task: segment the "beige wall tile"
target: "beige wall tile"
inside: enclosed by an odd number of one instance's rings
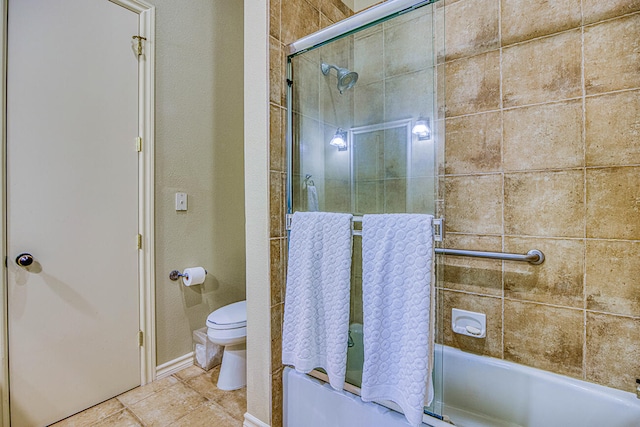
[[[640,319],[635,319],[587,312],[587,324],[586,375],[587,380],[608,386],[618,388],[628,392],[635,392],[636,385],[635,379],[640,377]]]
[[[310,117],[319,118],[320,110],[320,88],[321,80],[324,84],[325,77],[321,74],[319,62],[303,57],[293,57],[293,68],[294,72],[293,79],[294,83],[292,91],[293,104],[297,106],[297,112]],[[284,95],[286,98],[286,89],[283,89]]]
[[[326,199],[324,202],[324,209],[322,209],[322,201],[321,204],[321,211],[336,212],[352,212],[351,203],[350,186],[350,182],[346,180],[330,179],[325,180]]]
[[[461,174],[495,172],[501,172],[502,127],[501,112],[482,114],[446,119],[445,166],[445,174]]]
[[[622,168],[587,169],[586,175],[587,189],[587,238],[606,238],[640,240],[640,167],[624,167]]]
[[[442,332],[444,344],[458,348],[468,352],[494,357],[502,358],[502,303],[500,299],[496,298],[450,291],[443,290],[437,294],[441,296],[440,305],[443,312],[439,315],[443,318],[442,324]],[[451,310],[455,308],[486,314],[487,330],[486,338],[477,338],[459,334],[453,332],[451,325]]]
[[[635,260],[640,260],[640,242],[593,240],[587,240],[587,256],[586,283],[587,309],[625,315],[640,316],[640,263]]]
[[[384,29],[384,71],[387,78],[426,69],[434,65],[433,52],[433,45],[429,42],[432,35],[432,14],[427,14],[413,19],[402,25],[397,25]]]
[[[399,178],[395,179],[384,179],[384,186],[385,195],[384,199],[384,213],[402,213],[407,212],[407,183],[405,178]]]
[[[407,74],[401,75],[386,79],[384,89],[384,121],[390,121],[411,118],[418,118],[419,116],[432,117],[434,114],[434,95],[433,91],[435,74],[433,68]]]
[[[269,0],[269,5],[270,9],[269,14],[269,35],[280,41],[281,19],[281,6],[282,0]]]
[[[325,15],[333,24],[347,18],[352,14],[349,8],[345,6],[342,2],[338,1],[320,1],[320,9],[321,13]]]
[[[582,94],[581,85],[581,33],[578,29],[513,46],[504,49],[502,61],[503,87],[503,102],[505,107],[510,107],[545,102],[577,97]]]
[[[272,407],[271,422],[270,427],[283,427],[283,382],[282,378],[283,374],[283,368],[282,368],[272,374],[271,396],[272,398]]]
[[[283,209],[284,201],[284,189],[282,183],[282,172],[270,172],[270,237],[282,237],[284,230],[284,207]]]
[[[631,91],[586,98],[586,166],[609,166],[633,164],[640,164],[640,145],[637,140],[640,135],[640,91]]]
[[[581,0],[536,1],[524,0],[501,0],[501,10],[502,42],[503,46],[555,33],[580,26],[581,22]]]
[[[640,87],[640,72],[638,72],[638,63],[640,63],[640,13],[601,23],[593,26],[585,27],[584,36],[584,54],[585,86],[587,94],[594,94],[623,89],[636,88]]]
[[[598,0],[583,0],[583,14],[585,24],[593,23],[599,21],[638,11],[640,10],[640,0],[610,0],[606,1]]]
[[[271,306],[278,304],[284,301],[284,296],[283,292],[284,286],[283,281],[284,283],[285,278],[283,274],[284,268],[282,248],[283,243],[283,239],[270,239],[270,270],[271,300]]]
[[[584,308],[584,260],[585,246],[583,240],[570,240],[505,237],[505,251],[512,253],[526,253],[532,249],[537,249],[545,253],[545,260],[543,264],[537,265],[521,262],[505,262],[504,283],[505,294],[506,298],[539,302],[577,308]]]
[[[504,358],[511,361],[565,375],[576,377],[582,377],[583,349],[583,311],[508,300],[504,301]]]
[[[446,219],[445,226],[447,231],[455,232],[481,234],[499,234],[503,232],[502,221],[502,176],[498,174],[465,176],[455,177],[445,177],[445,205]]]
[[[282,331],[284,307],[284,303],[275,305],[271,309],[271,366],[272,372],[276,370],[282,366]]]
[[[359,38],[355,36],[354,43],[354,64],[353,69],[359,74],[357,85],[365,85],[374,82],[382,81],[384,77],[383,56],[381,53],[383,50],[383,36],[382,31],[376,31],[368,36]]]
[[[505,171],[551,169],[560,169],[584,166],[583,121],[583,109],[581,100],[572,101],[513,109],[504,111],[504,138],[503,142]]]
[[[436,186],[436,177],[421,177],[419,178],[409,178],[407,181],[407,213],[426,213],[435,215],[437,191]]]
[[[271,103],[269,116],[270,126],[269,130],[270,132],[269,158],[270,162],[269,170],[284,171],[284,163],[283,146],[282,142],[284,138],[284,134],[282,128],[282,116],[283,112],[281,108],[272,104]]]
[[[568,171],[517,173],[505,174],[505,190],[504,211],[505,233],[513,235],[546,236],[565,237],[584,237],[584,179],[582,170],[566,170]]]
[[[410,148],[410,143],[407,138],[406,128],[395,128],[384,130],[384,168],[385,178],[403,178],[407,177],[407,153]]]
[[[286,2],[286,7],[281,7],[281,18],[282,26],[281,33],[282,41],[285,45],[293,42],[320,29],[319,27],[320,21],[320,11],[305,0],[291,0]]]
[[[279,41],[270,36],[269,45],[270,48],[269,55],[270,68],[269,77],[270,101],[278,105],[283,105],[282,101],[283,93],[283,83],[285,79],[284,66],[282,60],[281,51],[282,47]]]
[[[362,126],[380,123],[384,122],[384,83],[382,81],[365,85],[356,84],[354,95],[354,126]]]
[[[497,50],[488,53],[445,63],[445,93],[446,117],[452,117],[467,114],[488,111],[498,109],[500,105],[500,54]]]
[[[451,4],[447,4],[444,10],[446,22],[444,26],[446,61],[472,55],[499,48],[499,0],[462,0]]]
[[[356,202],[355,211],[360,214],[371,213],[384,213],[384,180],[368,180],[366,181],[358,181],[356,184]]]
[[[444,288],[487,295],[502,296],[502,262],[498,260],[489,260],[466,257],[446,256],[440,256],[438,261],[444,265],[443,279],[440,285]],[[497,236],[467,235],[450,233],[446,235],[445,246],[449,248],[482,251],[502,252],[502,237]]]

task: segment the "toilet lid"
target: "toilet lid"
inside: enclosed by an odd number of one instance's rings
[[[209,315],[206,322],[207,327],[215,329],[231,329],[245,327],[246,325],[246,301],[241,301],[239,302],[233,303],[220,308]]]

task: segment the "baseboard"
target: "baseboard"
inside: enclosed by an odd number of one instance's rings
[[[184,355],[156,367],[156,380],[164,378],[169,376],[183,369],[193,365],[193,352]]]
[[[266,424],[260,420],[248,413],[244,413],[244,420],[243,427],[271,427],[267,424]]]

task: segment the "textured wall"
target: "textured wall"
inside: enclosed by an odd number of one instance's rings
[[[151,0],[156,7],[156,283],[157,361],[159,365],[192,351],[192,330],[204,327],[207,315],[214,309],[245,298],[243,136],[243,2],[227,0],[213,2],[201,0],[190,2],[188,7],[171,0]],[[196,265],[204,266],[209,272],[204,285],[186,288],[168,279],[169,271]],[[179,191],[188,193],[188,212],[175,212],[174,194]]]
[[[559,0],[554,2],[533,2],[522,0],[448,0],[438,11],[445,14],[446,49],[440,52],[440,63],[444,62],[446,94],[445,212],[448,247],[523,253],[537,247],[548,257],[542,266],[510,262],[448,258],[444,270],[444,289],[439,293],[445,343],[465,350],[496,357],[625,390],[635,391],[635,378],[640,377],[640,272],[637,261],[640,254],[640,152],[637,145],[640,128],[640,12],[640,1]],[[454,307],[487,313],[488,337],[480,340],[451,333],[450,310]]]

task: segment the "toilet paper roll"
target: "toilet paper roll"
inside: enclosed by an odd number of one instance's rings
[[[183,273],[184,274],[183,278],[183,282],[185,286],[189,286],[201,284],[205,281],[206,274],[207,274],[206,270],[202,267],[194,267],[190,268],[186,268]]]

